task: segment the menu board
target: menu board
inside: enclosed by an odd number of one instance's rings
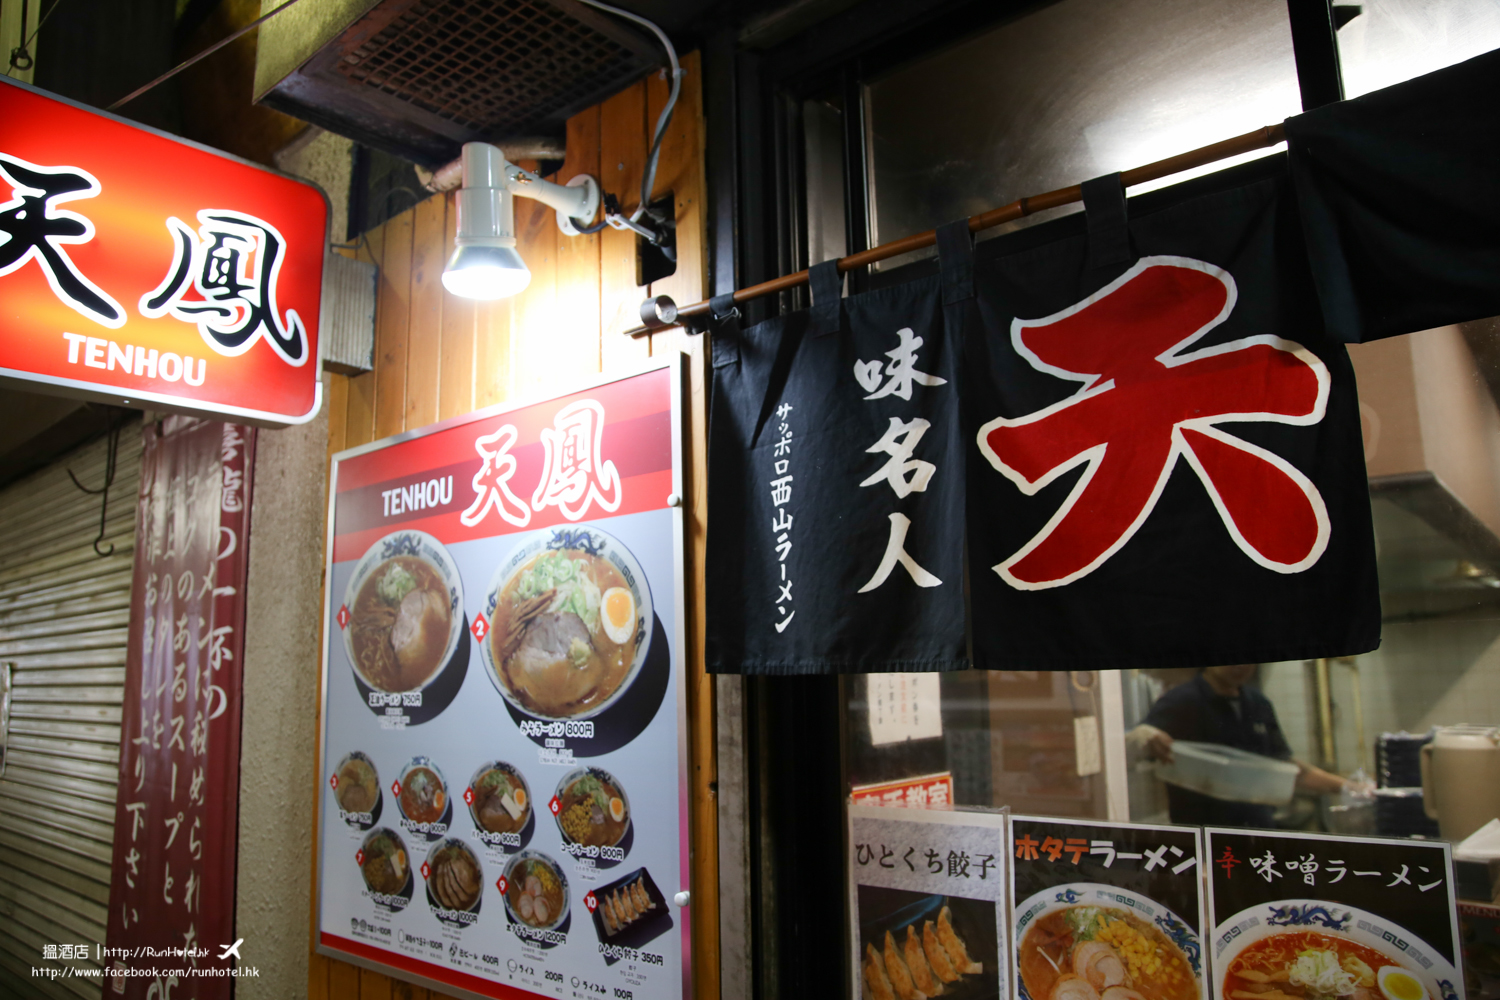
[[[1492,1000],[1500,996],[1500,906],[1489,904],[1459,901],[1458,913],[1463,952],[1468,1000]]]
[[[484,997],[539,996],[633,1000],[682,997],[687,992],[688,912],[675,899],[688,885],[680,451],[680,371],[676,363],[531,405],[491,409],[337,454],[333,461],[326,584],[318,911],[320,952],[452,993]]]
[[[1004,938],[1007,875],[1003,814],[905,809],[850,804],[850,871],[854,996],[878,1000],[900,1000],[941,995],[947,1000],[986,1000],[1003,996],[1006,985]]]
[[[1458,971],[1458,927],[1447,843],[1211,829],[1206,831],[1209,862],[1214,1000],[1242,1000],[1250,994],[1267,994],[1267,987],[1298,996],[1324,995],[1372,1000],[1464,1000],[1466,984]]]
[[[1190,827],[1107,823],[1015,816],[1010,820],[1013,992],[1017,1000],[1205,1000],[1207,973],[1202,946],[1204,920],[1200,831]]]

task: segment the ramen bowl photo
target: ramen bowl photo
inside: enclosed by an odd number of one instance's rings
[[[380,780],[374,764],[364,752],[354,751],[342,758],[335,771],[336,781],[333,793],[339,808],[346,814],[372,816],[381,802]]]
[[[591,526],[541,531],[516,550],[496,570],[484,604],[491,628],[481,650],[491,677],[504,698],[521,711],[547,719],[588,719],[604,711],[630,687],[645,660],[654,615],[651,597],[644,573],[633,555],[614,537]]]
[[[457,566],[440,542],[424,532],[403,529],[379,539],[356,564],[346,589],[344,604],[350,617],[342,633],[351,667],[363,683],[382,692],[397,693],[421,690],[435,678],[452,657],[463,634],[462,589]]]
[[[1016,908],[1016,957],[1021,997],[1031,1000],[1201,1000],[1201,944],[1189,925],[1161,904],[1120,888],[1084,883],[1052,887],[1034,895]]]
[[[366,837],[360,849],[359,861],[363,880],[367,888],[373,893],[391,896],[399,895],[411,882],[412,872],[409,853],[402,838],[392,830],[383,827],[375,830]]]
[[[631,821],[630,805],[624,789],[611,774],[597,767],[575,769],[562,779],[555,793],[558,800],[557,824],[565,841],[585,847],[615,847],[624,838]]]
[[[530,790],[525,780],[516,768],[506,762],[494,761],[481,766],[472,777],[467,798],[472,819],[477,828],[491,834],[520,834],[532,813]]]
[[[433,824],[443,819],[449,805],[447,786],[442,774],[433,761],[423,755],[411,759],[403,769],[398,779],[399,786],[398,803],[401,814],[412,824]]]
[[[1456,1000],[1458,976],[1455,966],[1436,950],[1393,921],[1359,909],[1323,901],[1292,899],[1254,906],[1223,921],[1214,939],[1236,927],[1241,933],[1214,958],[1219,1000]]]
[[[481,899],[484,882],[481,862],[470,847],[456,838],[442,840],[429,852],[427,866],[427,887],[430,903],[447,910],[469,912],[477,909]]]
[[[567,916],[569,905],[569,886],[561,866],[553,859],[539,852],[526,850],[511,858],[505,869],[504,875],[506,882],[504,897],[507,913],[512,921],[537,930],[550,930],[559,926]]]

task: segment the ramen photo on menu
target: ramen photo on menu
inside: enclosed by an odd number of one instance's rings
[[[1078,905],[1055,910],[1038,918],[1027,929],[1017,958],[1022,983],[1031,1000],[1197,1000],[1200,994],[1199,980],[1182,950],[1157,927],[1125,908],[1090,905]]]
[[[393,693],[420,690],[438,674],[453,652],[461,630],[457,568],[438,540],[419,531],[405,530],[384,537],[371,546],[355,569],[346,599],[349,617],[346,639],[352,666],[359,677],[372,688]]]
[[[490,630],[484,654],[501,693],[519,709],[545,719],[592,718],[617,700],[629,686],[644,659],[652,610],[643,572],[627,549],[606,532],[591,527],[548,531],[517,550],[498,570],[487,600]]]
[[[1229,963],[1224,973],[1223,1000],[1436,1000],[1414,973],[1398,965],[1395,958],[1375,948],[1335,933],[1298,929],[1265,937],[1241,950]]]

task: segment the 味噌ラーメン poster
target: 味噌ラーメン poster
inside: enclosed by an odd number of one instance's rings
[[[683,621],[679,367],[674,364],[531,404],[483,411],[334,456],[326,586],[318,911],[320,952],[453,992],[484,996],[676,998],[686,993],[688,914],[673,898],[687,886],[684,688],[680,677]]]

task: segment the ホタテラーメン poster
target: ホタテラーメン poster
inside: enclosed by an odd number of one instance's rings
[[[678,998],[686,992],[688,915],[673,899],[687,884],[681,521],[679,368],[665,366],[529,405],[488,410],[335,455],[330,517],[319,849],[318,950],[446,991],[478,996]]]
[[[1242,993],[1264,993],[1264,985],[1285,982],[1304,994],[1431,1000],[1464,1000],[1465,986],[1459,967],[1457,916],[1450,870],[1450,846],[1444,843],[1207,829],[1213,1000],[1241,1000]]]
[[[1203,912],[1200,831],[1189,827],[1083,822],[1032,817],[1011,817],[1009,851],[1012,870],[1012,951],[1016,1000],[1138,1000],[1205,1000],[1208,972],[1203,949]]]
[[[984,1000],[1006,996],[1007,966],[1004,947],[1006,871],[1003,814],[892,808],[850,804],[850,893],[853,996],[881,1000],[898,1000],[942,994],[948,1000]]]

